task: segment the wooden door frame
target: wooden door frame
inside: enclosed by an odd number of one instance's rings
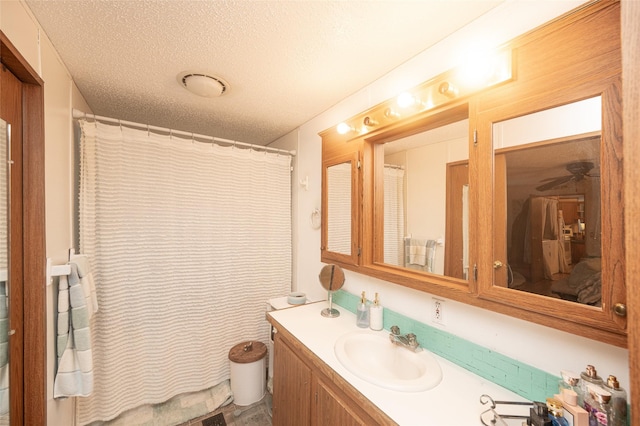
[[[631,424],[640,425],[640,313],[638,309],[640,305],[640,266],[638,262],[640,255],[640,202],[640,150],[637,142],[640,137],[640,99],[638,95],[640,88],[640,30],[640,3],[634,0],[622,0],[621,5],[622,56],[623,100],[623,136],[626,143],[624,161],[625,201],[625,225],[626,275],[628,314],[627,330],[628,334],[629,368],[631,400]]]
[[[12,199],[21,199],[23,227],[22,238],[22,253],[11,253],[11,270],[14,270],[14,262],[21,262],[21,276],[12,277],[18,282],[22,282],[22,318],[11,318],[11,328],[17,328],[16,334],[22,333],[22,360],[23,371],[22,384],[22,394],[15,395],[11,392],[11,425],[16,424],[17,419],[26,425],[46,425],[46,417],[46,292],[45,196],[44,167],[45,163],[44,148],[44,82],[5,35],[0,30],[0,57],[2,64],[22,82],[22,193],[12,193]],[[14,407],[22,411],[14,413]]]
[[[463,219],[463,185],[469,185],[469,160],[459,161],[446,164],[446,209],[445,232],[445,248],[444,271],[445,276],[468,280],[469,277],[464,278],[464,266],[463,262],[464,254],[464,233],[462,225]]]

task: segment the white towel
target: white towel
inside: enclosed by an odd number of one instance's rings
[[[61,276],[59,281],[57,335],[57,345],[58,367],[54,382],[54,398],[90,395],[93,389],[93,373],[91,343],[90,318],[95,311],[87,308],[87,300],[93,297],[86,295],[78,273],[78,266],[74,263],[70,263],[71,272],[69,276]],[[97,303],[94,308],[97,310]]]
[[[417,239],[412,238],[409,243],[409,263],[415,265],[426,266],[427,262],[427,240]]]

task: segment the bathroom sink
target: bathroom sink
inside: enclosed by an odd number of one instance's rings
[[[353,331],[342,336],[336,341],[334,349],[339,362],[349,371],[358,377],[370,383],[387,389],[405,392],[417,392],[430,389],[438,385],[442,378],[442,371],[438,362],[432,354],[425,350],[414,352],[409,349],[395,345],[390,341],[387,335],[381,333],[365,331]]]

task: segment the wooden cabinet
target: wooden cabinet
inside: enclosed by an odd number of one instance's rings
[[[395,423],[290,334],[285,330],[279,329],[275,336],[274,349],[273,400],[273,426],[324,426],[391,425]]]
[[[273,425],[282,425],[299,426],[309,424],[311,402],[309,396],[311,392],[311,369],[297,357],[287,344],[282,342],[280,335],[276,333],[274,351],[273,400]]]
[[[312,415],[315,425],[320,426],[333,426],[337,425],[346,426],[362,426],[370,424],[356,413],[353,407],[353,402],[342,398],[333,390],[333,386],[329,383],[325,382],[322,378],[315,376],[313,382],[313,388],[312,393],[315,397],[315,403],[312,411]]]
[[[359,151],[350,151],[344,154],[328,158],[323,156],[322,177],[322,202],[324,207],[322,211],[321,260],[327,263],[337,263],[345,265],[358,265],[360,253],[360,216],[358,199],[360,190],[359,183]]]
[[[336,163],[335,158],[357,158],[360,167],[351,172],[358,179],[351,182],[352,232],[351,249],[331,257],[326,249],[328,216],[323,216],[323,261],[335,263],[359,273],[621,347],[627,346],[625,255],[623,156],[625,149],[622,138],[620,3],[614,0],[589,3],[511,41],[496,54],[510,53],[508,76],[477,89],[456,92],[455,69],[432,78],[408,91],[420,101],[412,110],[400,109],[395,97],[345,120],[351,131],[341,135],[334,127],[322,132],[323,171]],[[430,141],[429,159],[439,163],[419,169],[434,171],[418,185],[408,184],[388,203],[384,171],[391,165],[408,168],[428,155],[417,155],[415,136]],[[398,232],[387,232],[387,219],[394,216],[388,205],[409,206],[409,187],[445,188],[417,198],[429,208],[417,214],[407,207],[405,216],[398,214],[395,223],[405,226]],[[435,269],[414,268],[410,250],[416,246],[406,244],[407,239],[440,243]],[[580,267],[581,258],[600,264],[592,276],[580,278],[579,294],[570,294],[567,283],[554,283]],[[446,162],[440,161],[435,149],[440,147],[440,140],[431,140],[434,129],[448,134],[463,124],[462,144],[457,131],[446,149]],[[579,231],[584,245],[566,244],[557,211],[562,209],[565,224]],[[443,180],[435,171],[466,163],[460,179]],[[323,175],[322,214],[332,210],[327,193],[326,179]],[[535,223],[530,219],[534,197],[540,216]],[[391,262],[386,249],[400,252],[398,264]],[[574,202],[560,206],[547,203],[549,199]]]

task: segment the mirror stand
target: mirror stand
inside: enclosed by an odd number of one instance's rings
[[[333,291],[329,289],[328,294],[329,307],[324,309],[320,312],[323,317],[333,318],[338,317],[340,316],[340,312],[332,307],[332,299]]]
[[[343,269],[339,266],[334,264],[330,264],[323,267],[319,275],[320,284],[328,291],[328,297],[329,307],[322,310],[321,313],[322,317],[335,318],[340,316],[340,312],[336,309],[333,308],[332,296],[334,291],[338,290],[343,286],[345,279]]]

